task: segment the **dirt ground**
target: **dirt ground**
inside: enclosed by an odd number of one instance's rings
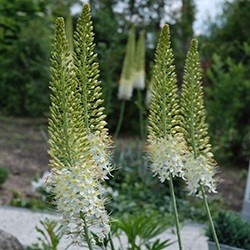
[[[0,166],[9,170],[9,177],[0,190],[0,204],[8,204],[13,197],[13,193],[17,193],[24,197],[31,197],[36,194],[32,191],[31,181],[40,176],[48,169],[48,162],[49,160],[47,152],[47,121],[44,119],[22,119],[0,118]]]
[[[0,205],[6,205],[10,203],[14,193],[19,193],[23,198],[32,197],[36,195],[32,190],[31,181],[40,176],[47,170],[49,169],[48,165],[49,159],[47,152],[47,123],[46,119],[42,119],[0,118],[0,166],[9,170],[9,176],[7,180],[0,189]],[[245,185],[247,176],[247,165],[245,169],[222,167],[218,175],[219,181],[218,192],[224,201],[227,207],[237,211],[241,211],[244,194]]]

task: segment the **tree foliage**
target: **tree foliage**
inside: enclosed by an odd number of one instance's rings
[[[66,34],[72,50],[72,26],[76,25],[75,18],[70,16],[70,8],[74,5],[82,2],[78,0],[71,1],[67,0],[15,0],[11,1],[0,0],[1,5],[0,28],[0,88],[1,98],[0,102],[1,108],[0,112],[7,115],[37,116],[42,115],[48,111],[49,96],[48,92],[49,72],[49,58],[51,47],[51,35],[54,28],[53,23],[56,17],[60,16],[64,17],[66,26]],[[189,43],[189,38],[192,34],[192,24],[193,20],[188,13],[193,17],[193,0],[179,0],[176,8],[170,0],[151,1],[147,0],[136,1],[104,0],[90,0],[95,34],[96,51],[98,56],[105,111],[108,116],[109,127],[114,130],[116,126],[118,110],[120,105],[117,96],[118,83],[122,68],[122,63],[125,53],[127,36],[131,22],[135,23],[137,40],[141,31],[145,29],[146,39],[146,78],[150,79],[149,68],[153,60],[155,47],[159,34],[161,24],[169,22],[171,27],[175,25],[173,37],[174,43],[174,52],[178,51],[177,58],[183,58],[186,51],[181,50],[184,46],[181,41],[185,35],[185,43]],[[130,123],[124,123],[122,130],[134,133],[138,132],[138,110],[135,105],[136,100],[134,96],[131,101],[127,104],[126,119],[130,120]],[[178,69],[181,69],[181,63],[177,60]],[[182,25],[186,30],[182,36]],[[143,90],[142,94],[143,100],[146,94]]]
[[[189,43],[193,35],[192,26],[194,19],[194,14],[195,10],[193,0],[176,1],[178,7],[171,5],[174,3],[169,0],[151,1],[147,0],[135,1],[125,0],[127,1],[95,0],[91,0],[90,3],[92,7],[94,28],[96,35],[97,51],[99,55],[100,63],[100,70],[104,96],[104,102],[108,117],[108,123],[111,129],[115,129],[118,118],[120,104],[117,98],[117,88],[119,79],[122,69],[122,62],[125,52],[127,36],[132,22],[135,24],[136,32],[136,40],[141,31],[145,29],[146,37],[146,79],[150,80],[150,66],[153,61],[156,44],[158,40],[161,24],[168,22],[173,31],[172,37],[174,41],[173,46],[178,58],[176,62],[178,70],[182,70],[183,64],[179,61],[184,58]],[[126,104],[126,111],[124,120],[129,120],[129,123],[123,123],[121,130],[127,132],[139,133],[138,126],[138,109],[135,108],[136,98],[134,95],[129,103]],[[146,93],[142,92],[143,101]],[[185,31],[182,31],[182,27],[185,27]]]
[[[206,36],[201,37],[203,47],[204,65],[208,66],[206,84],[207,84],[206,93],[206,102],[209,120],[211,137],[217,159],[224,163],[233,163],[238,162],[246,164],[249,158],[250,132],[250,115],[249,111],[250,101],[249,97],[250,89],[250,85],[249,81],[250,77],[250,42],[249,29],[250,7],[250,1],[236,0],[235,1],[225,2],[222,14],[217,18],[215,23],[210,24],[209,31]]]
[[[47,28],[49,25],[45,11],[39,4],[39,2],[25,0],[19,1],[15,0],[13,1],[1,0],[0,9],[1,14],[0,21],[0,100],[1,112],[14,115],[27,115],[31,116],[40,114],[48,110],[48,77],[50,45],[50,29]]]

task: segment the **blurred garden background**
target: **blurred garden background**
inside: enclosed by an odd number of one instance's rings
[[[150,82],[155,49],[160,31],[160,27],[166,22],[170,25],[179,85],[181,85],[184,61],[190,41],[194,36],[198,39],[203,71],[203,82],[211,142],[215,157],[219,164],[218,175],[218,194],[211,196],[211,210],[214,215],[221,209],[241,210],[247,174],[247,169],[250,153],[250,33],[249,27],[250,13],[250,2],[242,0],[225,1],[221,6],[221,11],[215,19],[209,19],[203,24],[202,33],[194,30],[194,24],[197,14],[196,0],[160,0],[156,1],[144,0],[90,0],[95,36],[96,50],[100,67],[100,78],[102,85],[105,110],[109,129],[111,136],[115,132],[119,117],[121,102],[117,97],[118,87],[130,25],[134,22],[137,39],[141,31],[145,29],[146,39],[146,88],[141,90],[142,104],[138,100],[138,96],[135,90],[131,100],[126,102],[124,117],[119,134],[115,140],[113,158],[116,169],[113,173],[114,177],[109,180],[107,190],[110,196],[107,209],[115,214],[136,213],[142,209],[153,212],[157,211],[165,214],[171,212],[171,207],[168,186],[160,183],[149,171],[149,164],[144,155],[144,138],[140,132],[139,116],[142,111],[144,131],[146,131],[148,110],[146,104],[147,88]],[[82,3],[77,0],[0,0],[0,187],[0,204],[26,207],[34,209],[49,209],[51,197],[43,191],[35,191],[35,187],[39,187],[38,179],[48,170],[47,139],[47,119],[49,115],[49,74],[51,45],[53,36],[55,17],[62,16],[66,19],[67,34],[70,40]],[[184,184],[176,182],[179,211],[181,219],[188,218],[203,221],[206,217],[201,200],[187,197]],[[173,219],[169,218],[169,224],[173,223]]]

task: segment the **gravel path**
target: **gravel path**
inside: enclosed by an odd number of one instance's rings
[[[39,225],[39,221],[45,219],[45,218],[58,220],[60,217],[56,215],[38,212],[33,212],[27,209],[17,208],[5,206],[0,206],[0,228],[12,234],[25,246],[31,245],[33,243],[37,242],[38,235],[35,229],[35,226]],[[183,226],[181,232],[184,248],[186,250],[208,250],[207,241],[206,237],[204,235],[204,226],[200,224],[195,223],[191,223]],[[160,236],[160,238],[164,239],[168,238],[176,242],[176,235],[170,230],[169,230]],[[60,245],[58,250],[62,250],[68,245],[70,241],[64,237]],[[166,249],[173,250],[178,250],[178,245],[175,243]],[[69,250],[85,249],[83,248],[70,246]]]

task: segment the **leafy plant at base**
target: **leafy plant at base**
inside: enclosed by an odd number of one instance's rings
[[[118,229],[125,233],[128,240],[129,245],[131,249],[140,249],[144,245],[148,245],[147,249],[163,249],[171,244],[168,239],[163,242],[151,242],[152,239],[156,237],[163,232],[172,224],[168,222],[167,219],[157,213],[154,214],[148,214],[128,215],[124,218],[119,220],[119,219],[112,221]],[[163,248],[160,247],[162,244]]]
[[[163,241],[158,238],[160,234],[164,233],[173,223],[172,218],[168,221],[169,218],[162,215],[157,212],[151,213],[140,213],[134,214],[127,214],[122,218],[112,218],[111,223],[111,237],[103,243],[99,243],[99,247],[102,249],[119,249],[138,250],[143,249],[154,250],[158,250],[165,249],[169,246],[174,243],[168,239]],[[116,247],[112,248],[112,245],[114,245],[114,239],[116,242]],[[127,237],[125,242],[124,235]]]
[[[223,212],[219,212],[218,216],[214,219],[214,224],[217,234],[219,242],[226,245],[231,246],[238,247],[244,249],[250,249],[250,223],[248,222],[244,222],[241,217],[240,215],[235,212],[231,211],[221,211]],[[211,242],[213,239],[211,227],[207,227],[206,234]]]
[[[44,221],[40,220],[41,227],[37,226],[36,225],[36,230],[40,235],[40,237],[38,237],[38,243],[34,243],[25,250],[58,250],[58,247],[59,243],[63,236],[62,226],[60,226],[58,222],[54,220],[49,220],[47,217]]]

